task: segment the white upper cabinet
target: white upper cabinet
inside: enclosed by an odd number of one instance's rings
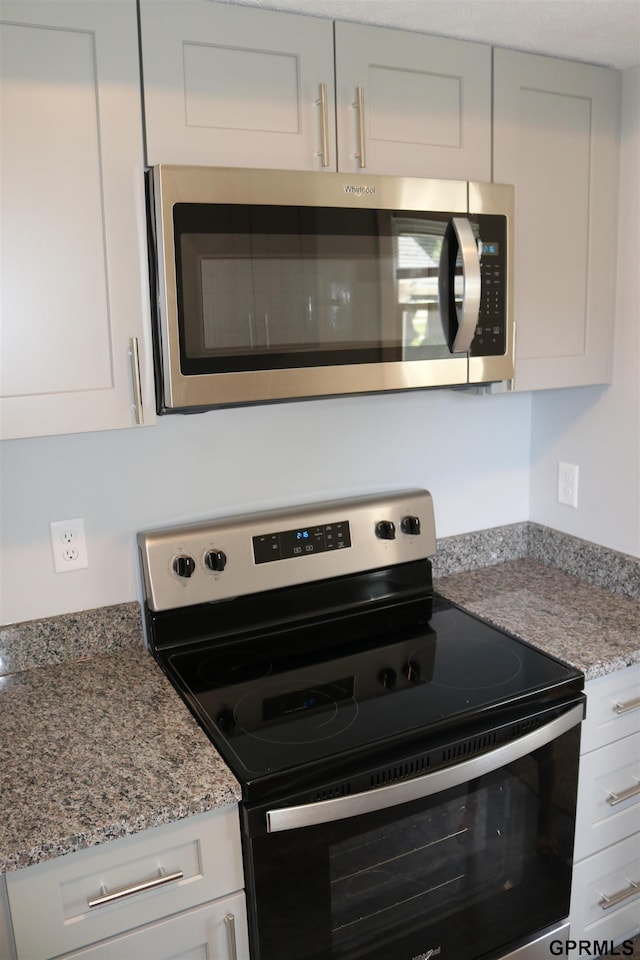
[[[488,182],[491,178],[491,50],[489,46],[358,24],[336,22],[335,32],[338,150],[338,169],[342,171],[447,179],[467,179]]]
[[[515,276],[514,315],[516,323],[516,390],[577,386],[609,382],[613,336],[618,176],[619,74],[614,70],[497,49],[494,64],[494,180],[515,185]]]
[[[148,165],[162,163],[314,170],[335,169],[335,133],[333,59],[333,22],[200,0],[141,0],[140,7],[147,151]]]
[[[147,424],[155,420],[149,319],[143,165],[135,2],[6,1],[2,3],[0,30],[1,101],[0,105],[2,206],[0,223],[1,263],[1,436],[11,438],[129,427],[136,423],[136,389],[139,382],[137,416]]]
[[[334,66],[334,24],[328,20],[198,0],[140,0],[142,53],[148,165],[164,163],[377,173],[456,179],[490,180],[491,122],[491,50],[488,46],[348,23],[336,23]]]

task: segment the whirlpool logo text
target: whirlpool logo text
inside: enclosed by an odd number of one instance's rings
[[[376,187],[372,185],[343,184],[343,189],[345,193],[352,195],[358,196],[372,195],[376,193]]]

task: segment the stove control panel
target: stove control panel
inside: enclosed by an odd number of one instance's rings
[[[157,611],[216,601],[395,565],[433,556],[436,550],[433,504],[429,491],[416,489],[306,505],[256,514],[213,519],[197,523],[141,532],[138,538],[146,600],[151,609]]]

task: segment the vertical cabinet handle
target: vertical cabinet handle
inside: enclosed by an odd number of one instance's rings
[[[129,352],[131,367],[133,390],[135,417],[136,424],[140,425],[144,424],[141,382],[139,359],[138,338],[133,336],[130,340],[130,347]]]
[[[327,87],[326,83],[321,83],[319,87],[320,93],[319,103],[321,112],[321,159],[322,167],[329,167],[328,124]]]
[[[233,914],[230,913],[225,916],[224,920],[227,930],[229,942],[230,960],[238,960],[235,924],[235,918]]]
[[[362,170],[366,167],[365,121],[364,87],[359,86],[356,90],[356,101],[354,105],[358,113],[358,117],[359,165]]]

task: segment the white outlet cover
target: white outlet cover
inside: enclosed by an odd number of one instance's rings
[[[54,568],[57,573],[64,573],[88,567],[88,559],[85,534],[84,521],[82,517],[72,519],[50,522],[50,531]]]

